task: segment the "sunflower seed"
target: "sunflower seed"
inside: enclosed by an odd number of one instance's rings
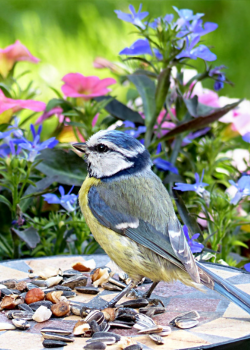
[[[100,325],[96,322],[98,321],[93,320],[89,322],[88,322],[90,326],[93,333],[101,331],[100,330]]]
[[[47,287],[47,283],[46,280],[32,280],[32,283],[37,286],[40,287]]]
[[[98,338],[110,337],[114,337],[116,339],[116,343],[117,342],[121,340],[121,336],[115,333],[110,332],[106,332],[103,331],[99,332],[94,333],[92,337],[93,339]]]
[[[146,308],[141,308],[139,309],[139,313],[141,313],[145,314],[150,317],[163,313],[167,310],[166,309],[165,307],[144,307]]]
[[[114,337],[108,336],[110,337],[100,337],[92,338],[88,340],[87,339],[87,343],[100,342],[101,342],[107,345],[111,345],[115,343],[116,342],[116,338]]]
[[[57,333],[47,332],[42,332],[41,330],[42,336],[43,334],[44,339],[56,340],[68,342],[74,342],[74,338],[71,337],[67,335]]]
[[[71,289],[75,289],[75,287],[84,286],[86,286],[88,277],[82,275],[82,274],[79,276],[74,276],[65,280],[62,284],[64,286],[70,287]]]
[[[163,331],[163,327],[158,325],[154,326],[148,328],[145,328],[141,330],[138,331],[138,334],[146,334],[155,333],[159,333]]]
[[[65,291],[71,291],[73,290],[69,287],[67,286],[57,285],[54,287],[56,290]]]
[[[60,341],[55,340],[45,339],[42,344],[44,344],[42,345],[46,348],[54,348],[66,346],[67,344],[66,342]]]
[[[67,335],[71,334],[71,331],[67,331],[67,330],[54,327],[43,327],[41,330],[41,332],[48,332],[55,333],[63,335]]]
[[[160,336],[156,334],[150,334],[149,336],[156,344],[160,345],[164,344],[164,339]]]
[[[100,331],[107,332],[108,332],[108,330],[110,329],[110,325],[109,324],[105,319],[100,326]]]
[[[101,342],[91,342],[93,343],[86,344],[83,349],[88,350],[102,350],[106,349],[106,344],[105,344]]]
[[[109,322],[110,327],[114,327],[125,328],[129,329],[133,327],[132,326],[135,324],[132,322],[126,322],[118,321],[114,320],[116,321]]]
[[[16,318],[17,319],[12,319],[12,323],[13,323],[15,327],[23,330],[30,328],[30,324],[25,320],[24,319],[20,319]]]
[[[32,313],[33,311],[30,306],[24,303],[25,304],[20,304],[18,305],[18,309],[23,310],[21,311],[26,311]]]
[[[198,312],[196,311],[191,311],[189,312],[188,312],[181,314],[177,316],[169,322],[169,324],[174,325],[175,325],[176,321],[185,320],[196,320],[200,318],[200,316]]]
[[[63,271],[62,276],[68,278],[75,276],[82,275],[82,273],[78,271],[73,269],[71,269]]]
[[[39,301],[37,302],[36,302],[29,304],[30,308],[34,311],[36,311],[40,306],[44,306],[48,308],[49,309],[51,309],[51,307],[53,304],[52,302],[48,301]]]
[[[125,350],[142,350],[142,346],[138,344],[133,344],[129,346],[125,348],[123,349]]]
[[[194,320],[188,319],[190,320],[176,320],[175,322],[175,326],[177,326],[179,328],[183,329],[187,329],[195,327],[199,322],[198,320]]]
[[[124,302],[123,303],[116,306],[117,307],[122,307],[135,308],[139,308],[147,306],[149,304],[148,300],[147,300],[143,298],[138,298],[140,299],[135,299]]]
[[[103,283],[102,286],[102,288],[106,289],[104,290],[117,291],[122,291],[122,288],[118,287],[118,286],[108,282],[107,283]]]
[[[99,324],[101,324],[104,320],[105,318],[103,312],[102,312],[98,310],[94,310],[90,312],[85,319],[85,321],[89,323],[90,322],[93,320],[94,320]]]
[[[128,286],[124,283],[112,277],[109,277],[109,282],[113,284],[118,286],[119,287],[123,289],[127,287]]]
[[[29,320],[33,320],[33,316],[34,314],[33,312],[29,312],[20,310],[16,310],[16,312],[12,312],[14,313],[12,315],[14,319],[16,319],[21,318],[21,319],[29,321]]]
[[[75,290],[80,293],[87,294],[97,294],[101,291],[98,288],[89,286],[85,287],[86,286],[79,287],[81,286],[77,287],[76,286]]]

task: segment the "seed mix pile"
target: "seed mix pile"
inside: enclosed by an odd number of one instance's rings
[[[164,344],[164,337],[171,333],[171,327],[158,325],[153,319],[154,316],[167,311],[163,305],[159,306],[155,300],[147,300],[143,298],[134,299],[118,304],[113,308],[109,307],[100,309],[92,307],[85,303],[70,299],[80,294],[96,294],[100,292],[99,287],[118,293],[124,289],[130,281],[124,273],[114,274],[109,267],[96,268],[94,260],[90,260],[83,263],[79,262],[73,264],[71,269],[64,271],[60,269],[51,267],[40,271],[30,271],[28,279],[19,281],[13,279],[0,282],[0,309],[13,323],[0,322],[0,331],[17,329],[26,330],[30,328],[29,321],[34,321],[39,323],[47,321],[53,316],[58,318],[73,315],[79,316],[79,320],[75,325],[72,332],[60,328],[50,327],[42,327],[41,332],[44,339],[43,346],[49,348],[65,346],[70,342],[74,342],[74,337],[88,337],[84,350],[91,350],[106,349],[108,345],[116,344],[118,349],[135,350],[142,349],[141,345],[136,342],[135,338],[125,337],[112,332],[112,328],[135,328],[139,334],[147,334],[158,345]],[[198,323],[199,315],[197,311],[191,311],[174,318],[169,324],[174,327],[185,329],[195,327]]]

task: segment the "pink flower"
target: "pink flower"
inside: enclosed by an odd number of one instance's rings
[[[232,123],[232,128],[233,130],[238,132],[242,136],[249,132],[250,132],[250,101],[246,100],[243,100],[237,108],[232,110],[220,119],[220,122],[227,123]],[[219,101],[221,107],[225,106],[227,104],[233,103],[237,101],[239,99],[233,99],[225,97],[220,97]]]
[[[3,93],[1,89],[0,90],[0,114],[6,111],[11,109],[13,113],[14,113],[22,109],[27,109],[31,110],[35,112],[40,112],[44,110],[46,106],[47,105],[43,102],[31,100],[17,100],[9,98],[6,97]]]
[[[63,120],[64,118],[63,114],[62,116],[63,111],[61,107],[55,107],[48,111],[49,112],[44,111],[44,113],[36,120],[35,125],[40,124],[45,120],[49,118],[54,115],[56,115],[58,117],[60,124]]]
[[[6,77],[8,73],[12,68],[15,62],[20,61],[28,61],[34,63],[38,63],[39,59],[33,56],[27,48],[18,40],[15,43],[3,49],[0,49],[0,72],[2,76]]]
[[[218,94],[213,91],[208,89],[204,89],[203,92],[203,94],[199,95],[198,98],[199,103],[209,106],[218,108],[220,107],[219,103],[219,99]]]
[[[160,131],[157,135],[158,139],[159,138],[165,135],[172,129],[176,126],[174,122],[168,121],[169,120],[171,120],[169,113],[166,117],[167,120],[164,121],[163,121],[162,125],[161,123],[163,119],[166,112],[163,109],[163,112],[162,110],[157,118],[157,123],[160,124],[161,124],[161,130]],[[171,111],[173,115],[176,115],[175,110],[174,108],[171,108]],[[157,129],[158,126],[156,124],[154,128]],[[166,130],[167,129],[169,130]]]
[[[111,91],[106,87],[116,83],[116,80],[112,78],[106,78],[101,80],[99,77],[95,76],[84,77],[81,73],[70,73],[66,75],[62,79],[65,83],[61,88],[65,96],[69,97],[78,98],[83,98],[84,100],[88,100],[91,98],[104,95]]]

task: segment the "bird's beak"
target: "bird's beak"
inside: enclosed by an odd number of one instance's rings
[[[86,142],[82,142],[84,143],[77,143],[73,145],[74,148],[81,152],[85,153],[87,149],[87,147]]]

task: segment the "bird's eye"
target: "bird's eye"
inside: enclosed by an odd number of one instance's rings
[[[107,152],[108,151],[108,147],[107,146],[103,144],[100,144],[96,146],[96,150],[101,153]]]

